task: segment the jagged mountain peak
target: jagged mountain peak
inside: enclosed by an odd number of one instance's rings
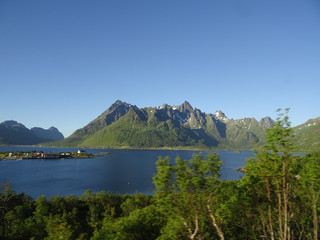
[[[267,117],[269,116],[265,117],[260,120],[260,124],[266,129],[270,128],[271,127],[275,124],[275,121],[269,117]]]
[[[192,105],[188,102],[187,101],[183,101],[185,102],[181,105],[183,109],[187,110],[192,111],[193,109]]]
[[[115,110],[116,109],[120,107],[125,108],[128,110],[131,107],[136,107],[136,106],[129,104],[125,102],[120,101],[122,100],[118,100],[112,104],[112,105],[106,110],[110,112]]]
[[[193,111],[193,107],[192,106],[189,102],[185,101],[183,101],[185,102],[180,105],[176,105],[171,108],[174,110],[179,110],[181,112],[191,112]]]
[[[158,109],[166,109],[171,108],[171,106],[165,103],[166,104],[162,104],[164,105],[158,107]]]
[[[120,101],[122,100],[118,100],[115,102],[106,110],[98,117],[89,123],[89,124],[82,128],[75,131],[70,137],[73,138],[73,137],[77,138],[86,136],[92,134],[117,121],[123,116],[127,114],[131,108],[133,109],[137,109],[139,108],[134,105],[132,105],[125,102]]]
[[[124,102],[120,100],[116,100],[116,102],[115,102],[110,106],[122,106],[120,105],[129,106],[133,106],[131,104]]]
[[[220,110],[217,111],[213,114],[216,119],[221,121],[224,122],[228,121],[229,120],[224,113]]]
[[[134,105],[128,104],[128,103],[117,100],[116,102],[112,104],[109,108],[100,115],[98,119],[103,119],[105,120],[107,125],[108,125],[115,121],[128,112],[130,108],[138,109],[138,107]],[[110,118],[109,114],[113,113],[116,115],[116,119],[112,119],[113,117]]]
[[[275,122],[270,117],[266,117],[258,121],[254,118],[233,119],[229,119],[223,112],[219,110],[212,114],[203,112],[199,109],[192,107],[190,103],[186,101],[179,105],[174,105],[164,104],[158,107],[153,107],[139,108],[133,105],[117,100],[115,103],[96,119],[83,128],[78,130],[64,142],[70,146],[83,146],[90,147],[94,146],[105,147],[137,147],[141,148],[168,147],[193,147],[224,148],[247,149],[253,148],[254,144],[263,144],[266,140],[266,136],[265,129],[271,127]],[[309,122],[307,126],[311,125],[316,127],[319,123],[313,123]]]

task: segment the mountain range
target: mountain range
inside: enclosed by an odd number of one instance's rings
[[[47,130],[42,128],[36,127],[30,129],[26,128],[23,124],[19,123],[16,121],[11,120],[9,121],[5,121],[0,124],[0,145],[31,145],[46,142],[58,141],[64,139],[63,135],[56,127],[51,127]]]
[[[105,111],[95,119],[82,128],[78,129],[70,136],[64,139],[63,135],[54,127],[48,129],[36,128],[28,129],[23,125],[14,121],[6,121],[0,124],[0,145],[29,145],[47,142],[44,145],[67,147],[124,148],[143,148],[198,149],[231,149],[235,150],[248,149],[252,149],[266,142],[266,129],[270,128],[275,122],[271,117],[264,117],[259,121],[254,118],[245,118],[236,120],[230,119],[221,111],[217,111],[214,113],[204,113],[200,109],[194,108],[186,100],[183,104],[170,106],[167,103],[159,107],[149,107],[141,108],[118,100]],[[305,123],[293,128],[294,132],[294,143],[298,150],[312,150],[319,149],[320,145],[320,117],[318,118],[309,120]]]
[[[176,106],[172,106],[165,104],[159,107],[151,107],[141,108],[118,100],[109,108],[99,116],[84,127],[75,131],[71,136],[56,144],[63,146],[91,147],[114,148],[195,148],[244,149],[252,149],[255,145],[264,143],[266,138],[265,130],[275,123],[270,117],[266,117],[258,121],[253,118],[246,118],[238,120],[229,119],[223,112],[219,111],[207,114],[196,108],[194,108],[186,100],[183,104]]]

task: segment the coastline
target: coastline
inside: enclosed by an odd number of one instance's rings
[[[167,147],[146,147],[142,148],[125,146],[103,146],[105,147],[99,146],[66,146],[39,144],[41,145],[0,145],[0,147],[25,147],[46,148],[55,148],[76,149],[100,149],[121,150],[160,150],[181,151],[179,150],[188,151],[232,151],[236,152],[247,151],[259,151],[259,148],[207,148],[203,148],[195,146],[189,146]],[[313,152],[317,150],[301,149],[295,149],[290,153],[295,154],[302,154],[300,153],[307,154]]]

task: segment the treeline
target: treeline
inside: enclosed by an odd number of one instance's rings
[[[268,130],[268,144],[256,151],[256,158],[248,159],[244,168],[245,176],[237,181],[225,181],[219,180],[221,162],[217,154],[211,152],[207,155],[195,154],[192,159],[186,160],[176,157],[174,165],[168,157],[159,157],[157,164],[157,173],[152,177],[156,190],[153,196],[141,194],[124,195],[100,192],[95,194],[87,190],[81,197],[71,196],[64,197],[58,196],[47,199],[43,196],[33,200],[24,194],[17,194],[6,184],[0,196],[0,227],[2,239],[101,239],[124,240],[155,239],[159,240],[176,239],[216,239],[220,240],[229,239],[279,239],[283,240],[308,239],[318,240],[319,236],[320,182],[320,151],[302,157],[292,155],[292,130],[288,121],[287,113],[281,115],[274,126]]]

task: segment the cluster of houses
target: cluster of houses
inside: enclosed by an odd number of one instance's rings
[[[70,152],[59,152],[61,153],[53,152],[45,152],[39,151],[41,152],[37,152],[33,153],[33,157],[39,158],[42,159],[57,159],[66,158],[70,158],[72,157],[72,153]],[[78,154],[85,153],[87,152],[83,150],[78,150]]]
[[[71,153],[63,153],[49,152],[45,152],[39,151],[41,152],[34,152],[33,155],[34,158],[47,159],[59,159],[65,157],[71,157]]]
[[[14,156],[14,154],[10,152],[8,157],[11,159],[58,159],[67,158],[71,158],[73,157],[72,152],[59,152],[61,153],[55,152],[47,152],[39,151],[35,151],[31,154],[32,153],[26,153],[18,156]],[[86,151],[82,150],[78,150],[77,152],[79,155],[82,154],[86,154]]]

